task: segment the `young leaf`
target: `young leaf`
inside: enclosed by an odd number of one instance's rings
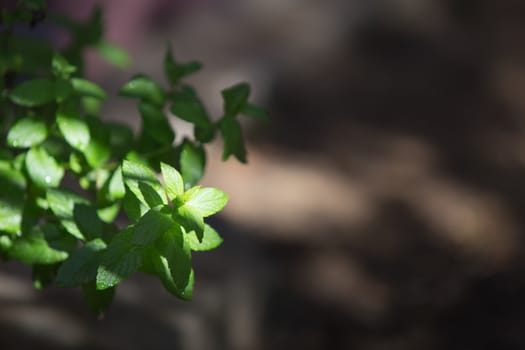
[[[59,165],[53,157],[47,153],[45,149],[41,147],[33,147],[28,152],[25,161],[27,171],[32,181],[41,188],[56,187],[59,185],[65,171]]]
[[[55,52],[54,52],[52,60],[52,67],[53,73],[57,78],[61,78],[66,79],[73,73],[77,70],[75,66],[70,65],[66,59],[61,55]]]
[[[94,97],[102,100],[107,98],[107,94],[105,92],[101,87],[94,83],[85,79],[77,78],[72,78],[71,81],[73,89],[75,93],[81,96]]]
[[[151,209],[142,216],[136,225],[133,230],[133,243],[140,246],[149,244],[155,241],[161,235],[172,227],[174,223],[171,217],[169,207],[166,207],[160,210]]]
[[[202,217],[207,217],[216,213],[221,210],[226,204],[228,200],[228,196],[222,191],[214,188],[208,187],[194,187],[185,193],[184,196],[185,206],[189,207],[193,210],[199,213]]]
[[[191,250],[196,251],[206,251],[211,250],[216,248],[222,244],[223,240],[217,232],[210,225],[206,224],[205,225],[202,241],[200,243],[199,241],[195,233],[196,232],[190,232],[186,234],[187,240]]]
[[[139,98],[142,100],[150,102],[161,107],[164,103],[165,99],[164,90],[153,80],[149,77],[144,75],[136,75],[129,81],[125,84],[119,92],[120,96]]]
[[[133,232],[131,228],[128,228],[116,235],[102,255],[101,262],[97,271],[96,284],[97,290],[103,290],[114,286],[138,270],[142,262],[142,251],[132,244],[132,236]]]
[[[53,249],[48,244],[41,229],[36,225],[31,231],[26,233],[14,240],[8,254],[10,258],[19,260],[29,265],[38,264],[53,264],[65,260],[68,256],[68,252]]]
[[[10,93],[9,97],[13,103],[26,107],[33,107],[42,105],[55,101],[55,84],[52,80],[44,79],[34,79],[22,83],[16,86]]]
[[[204,173],[206,160],[205,157],[205,152],[202,146],[197,146],[188,141],[185,141],[182,146],[182,149],[180,155],[180,160],[181,174],[183,178],[186,189],[188,189],[198,183],[202,177]]]
[[[223,160],[227,160],[230,155],[234,155],[241,163],[246,163],[246,153],[242,136],[241,128],[239,123],[236,119],[232,118],[223,118],[220,122],[220,130],[224,140]]]
[[[234,116],[239,113],[246,103],[250,94],[250,86],[246,83],[240,83],[226,89],[221,92],[223,97],[224,103],[224,107],[225,115],[230,116]]]
[[[47,192],[46,198],[49,204],[51,211],[59,218],[61,223],[68,232],[78,239],[84,240],[85,238],[74,221],[74,211],[76,205],[89,205],[89,201],[86,199],[72,192],[61,189],[48,189]]]
[[[62,110],[57,112],[56,121],[60,131],[64,137],[67,143],[71,145],[72,147],[81,151],[85,150],[89,144],[90,140],[90,133],[89,128],[86,121],[75,115],[69,111]]]
[[[99,55],[107,61],[115,66],[123,69],[129,67],[131,64],[131,59],[127,52],[123,49],[114,44],[106,42],[108,41],[101,40],[97,46],[95,47]]]
[[[10,130],[7,136],[7,142],[9,146],[20,148],[28,148],[39,144],[45,140],[48,134],[48,130],[44,121],[40,119],[30,117],[26,117],[18,120]]]
[[[182,195],[184,192],[184,185],[182,177],[180,173],[173,167],[165,163],[161,162],[161,171],[164,181],[168,198],[172,200],[176,197]]]
[[[122,170],[123,178],[125,183],[135,196],[146,205],[148,204],[142,192],[139,187],[139,181],[147,184],[151,186],[158,194],[161,198],[164,204],[166,201],[164,193],[162,186],[154,173],[146,166],[139,163],[127,160],[123,160]]]
[[[168,80],[172,86],[176,85],[179,81],[182,78],[198,71],[202,68],[202,64],[198,62],[194,61],[188,63],[182,64],[176,63],[171,51],[171,47],[168,45],[166,52],[164,62],[164,68],[165,74]]]
[[[56,283],[58,287],[75,287],[87,283],[96,279],[97,270],[101,252],[106,248],[106,244],[100,239],[95,239],[95,240],[88,242],[76,251],[64,262],[62,264],[58,271]]]
[[[172,144],[175,137],[175,134],[172,129],[162,109],[156,106],[146,102],[141,102],[139,105],[139,111],[142,118],[143,126],[143,131],[153,138],[161,143],[161,144],[166,145]]]

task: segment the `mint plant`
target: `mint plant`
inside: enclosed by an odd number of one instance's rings
[[[122,68],[130,63],[125,51],[103,40],[102,12],[98,8],[86,23],[77,23],[63,16],[49,12],[44,0],[24,0],[9,8],[2,8],[0,30],[0,210],[0,259],[17,260],[32,267],[34,286],[39,289],[54,284],[59,287],[80,287],[89,306],[99,314],[110,304],[118,284],[138,271],[157,276],[167,291],[181,299],[191,299],[193,290],[192,252],[214,249],[221,244],[222,238],[205,220],[226,206],[228,197],[222,190],[197,185],[205,172],[206,158],[205,145],[221,135],[224,143],[223,160],[233,156],[243,163],[247,160],[238,116],[243,115],[264,119],[266,115],[263,109],[248,102],[250,87],[244,82],[223,90],[224,114],[214,121],[209,115],[194,88],[183,80],[202,68],[199,62],[177,62],[168,46],[163,63],[167,82],[166,87],[144,74],[135,75],[120,89],[119,96],[136,100],[142,124],[137,136],[125,125],[100,118],[100,108],[107,95],[101,87],[82,76],[83,66],[82,55],[85,48],[95,48],[103,58]],[[70,45],[60,53],[51,43],[34,33],[44,19],[67,30],[72,38]],[[175,133],[169,121],[173,116],[193,124],[195,136],[174,144]]]

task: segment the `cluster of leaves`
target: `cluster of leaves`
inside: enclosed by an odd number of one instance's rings
[[[167,88],[145,75],[135,75],[121,89],[119,95],[137,100],[143,127],[137,135],[126,125],[100,119],[100,103],[108,97],[101,87],[82,77],[82,52],[87,47],[94,47],[110,62],[123,66],[128,63],[127,54],[103,40],[101,13],[98,9],[87,23],[77,23],[56,15],[49,15],[42,0],[24,0],[11,9],[2,8],[0,33],[0,180],[0,257],[5,260],[14,259],[32,266],[34,285],[39,289],[54,283],[60,287],[82,287],[87,303],[99,313],[111,302],[115,288],[121,281],[138,271],[157,276],[169,292],[182,299],[191,299],[193,287],[192,251],[207,251],[221,244],[222,238],[204,219],[222,210],[227,201],[227,194],[217,189],[197,186],[204,173],[206,160],[204,145],[221,133],[224,143],[223,159],[232,155],[242,162],[247,160],[237,115],[265,118],[264,110],[248,102],[250,88],[245,82],[223,90],[224,114],[217,120],[211,120],[195,90],[182,80],[202,67],[198,62],[177,63],[168,47],[164,61]],[[45,39],[35,37],[34,32],[17,29],[37,26],[45,16],[68,30],[73,40],[69,48],[58,54]],[[194,124],[194,137],[176,144],[168,114]]]

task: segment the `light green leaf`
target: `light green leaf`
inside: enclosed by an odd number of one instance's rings
[[[54,81],[47,79],[34,79],[22,83],[16,86],[10,93],[9,97],[13,103],[27,107],[33,107],[43,105],[55,101],[55,85]]]
[[[17,233],[21,230],[22,215],[24,207],[26,182],[23,174],[2,162],[0,168],[0,187],[3,191],[0,191],[0,231],[4,231],[8,233]]]
[[[228,200],[228,196],[222,191],[218,189],[209,187],[194,187],[186,192],[184,195],[185,206],[189,207],[198,212],[203,217],[207,217],[216,213],[221,210],[226,204]]]
[[[110,200],[114,200],[119,199],[124,197],[125,193],[126,193],[122,175],[122,170],[120,166],[114,171],[114,172],[110,180],[109,185],[108,193],[109,197]]]
[[[171,208],[167,206],[161,209],[152,209],[147,212],[140,218],[133,231],[133,243],[136,245],[146,245],[155,241],[161,235],[168,230],[175,224],[171,217]]]
[[[167,203],[162,186],[153,171],[144,165],[133,161],[125,160],[124,159],[122,167],[122,173],[124,182],[137,198],[146,205],[149,205],[139,187],[139,181],[150,185],[158,194],[162,198],[163,203]]]
[[[32,181],[40,187],[45,188],[58,186],[64,174],[64,170],[59,165],[53,157],[47,153],[45,149],[41,147],[33,147],[28,152],[25,161],[26,169]]]
[[[103,290],[114,286],[135,272],[140,268],[142,261],[142,250],[132,245],[132,238],[133,230],[128,228],[116,235],[108,246],[107,250],[103,253],[100,264],[97,271],[96,284],[98,290]]]
[[[102,251],[106,248],[106,244],[100,239],[95,239],[95,240],[88,242],[72,254],[60,267],[57,274],[56,284],[60,287],[75,287],[95,280],[99,261]]]
[[[66,79],[73,73],[78,69],[74,66],[70,65],[66,59],[61,55],[55,52],[53,55],[52,61],[52,65],[53,73],[57,78],[61,78]]]
[[[48,244],[41,229],[38,226],[33,228],[30,232],[25,233],[20,237],[14,240],[8,254],[10,258],[19,260],[29,265],[38,264],[53,264],[65,260],[68,256],[67,252],[51,248]]]
[[[226,89],[221,92],[223,97],[224,103],[224,107],[225,115],[229,116],[233,116],[239,113],[246,103],[250,94],[250,86],[246,83],[240,83]]]
[[[89,128],[85,120],[81,119],[73,114],[66,111],[58,111],[56,121],[59,128],[67,143],[73,147],[81,151],[85,150],[89,144],[90,140],[90,133]]]
[[[144,75],[135,75],[130,81],[125,84],[119,92],[119,95],[127,97],[139,98],[145,101],[147,101],[159,106],[164,105],[165,97],[163,89],[153,80],[149,77]]]
[[[210,225],[206,224],[205,225],[202,241],[200,243],[194,231],[186,234],[188,243],[193,251],[206,251],[211,250],[216,248],[222,244],[223,240],[217,232]]]
[[[113,65],[123,69],[129,67],[131,64],[131,58],[127,52],[123,49],[119,47],[114,44],[101,40],[96,47],[96,49],[100,56]]]
[[[52,212],[59,218],[61,223],[67,231],[75,237],[84,240],[85,238],[74,221],[74,214],[75,206],[80,205],[88,205],[90,204],[88,200],[72,192],[61,189],[48,189],[46,197]]]
[[[71,81],[73,89],[78,95],[97,98],[102,100],[107,98],[107,94],[101,87],[94,83],[85,79],[77,78],[72,78]]]
[[[184,185],[182,177],[180,173],[173,167],[165,163],[161,162],[161,171],[164,181],[166,189],[167,194],[169,199],[172,200],[176,197],[182,195],[184,192]]]
[[[151,137],[159,142],[164,145],[172,144],[175,137],[175,134],[172,129],[162,109],[156,106],[146,102],[141,102],[139,105],[139,111],[142,118],[143,126],[142,130]]]
[[[196,185],[200,180],[204,174],[206,158],[205,152],[202,146],[197,146],[186,140],[182,145],[182,149],[180,155],[180,161],[181,173],[186,189]]]
[[[40,119],[30,117],[26,117],[18,120],[11,128],[7,136],[7,142],[10,147],[24,148],[31,147],[39,144],[45,140],[48,134],[48,130],[44,121]]]
[[[223,160],[227,160],[230,155],[234,155],[241,163],[246,163],[246,152],[243,141],[241,128],[239,123],[236,119],[232,118],[223,118],[220,122],[219,127],[224,140]]]

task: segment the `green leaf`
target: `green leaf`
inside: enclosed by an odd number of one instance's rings
[[[109,142],[110,138],[109,130],[103,122],[97,118],[87,118],[90,134],[90,142],[83,152],[89,165],[94,168],[97,168],[103,165],[111,156],[111,150]]]
[[[181,173],[186,189],[190,188],[198,183],[204,174],[206,158],[205,152],[202,146],[197,146],[188,141],[185,141],[182,146],[182,149],[180,155],[180,163]]]
[[[53,73],[57,78],[59,77],[65,79],[66,79],[73,73],[78,69],[74,66],[70,65],[68,61],[61,55],[55,52],[54,52],[52,60],[52,65]]]
[[[224,103],[224,107],[225,115],[229,116],[233,116],[239,113],[246,103],[250,94],[250,86],[246,83],[240,83],[226,89],[221,92],[223,97]]]
[[[96,284],[98,290],[102,290],[113,287],[132,274],[140,268],[142,261],[142,251],[132,244],[132,239],[133,229],[126,229],[115,236],[102,256],[100,264],[97,271]]]
[[[80,231],[84,237],[89,240],[102,237],[103,232],[104,227],[103,223],[99,217],[96,210],[93,206],[82,204],[75,204],[73,211],[73,215],[74,221]]]
[[[184,77],[194,73],[198,71],[202,68],[202,64],[198,62],[194,61],[188,63],[182,64],[176,62],[172,54],[170,45],[168,47],[165,55],[164,64],[164,68],[165,74],[168,80],[172,86],[177,84],[180,79]]]
[[[64,137],[67,143],[71,145],[72,147],[81,151],[85,150],[89,144],[90,140],[90,133],[89,128],[86,121],[75,115],[76,114],[65,110],[61,110],[57,112],[56,121],[60,131]]]
[[[161,171],[164,181],[166,189],[167,194],[169,199],[172,200],[176,197],[182,195],[184,192],[184,184],[183,179],[180,173],[173,167],[165,163],[161,162]]]
[[[30,117],[26,117],[18,120],[10,130],[7,136],[7,144],[12,147],[23,148],[31,147],[39,144],[45,140],[48,134],[48,130],[44,121],[40,119]]]
[[[207,217],[216,213],[221,210],[226,204],[228,200],[228,196],[221,190],[209,187],[194,187],[187,191],[184,195],[185,206],[192,208],[192,210],[196,211],[203,217]]]
[[[26,107],[33,107],[43,105],[55,101],[55,84],[52,80],[46,79],[36,79],[24,82],[16,86],[11,92],[9,96],[13,103]]]
[[[72,78],[71,81],[73,89],[78,95],[97,98],[102,100],[107,98],[107,94],[105,92],[101,87],[94,83],[85,79],[77,78]]]
[[[68,99],[70,96],[72,92],[73,88],[70,82],[70,81],[64,79],[58,78],[57,79],[55,83],[56,101],[57,103],[61,103]]]
[[[153,80],[149,77],[144,75],[136,75],[129,81],[125,84],[119,92],[119,95],[127,97],[139,98],[142,100],[150,102],[161,107],[164,103],[165,99],[164,90]]]
[[[65,171],[59,165],[53,157],[47,153],[45,149],[41,147],[33,147],[28,152],[25,161],[27,171],[32,181],[41,188],[56,187],[59,185]]]
[[[114,172],[111,178],[109,183],[109,187],[108,191],[109,199],[114,201],[115,200],[120,199],[124,197],[126,192],[123,180],[121,167],[119,166]]]
[[[52,212],[59,218],[61,223],[68,232],[78,239],[84,240],[85,238],[76,224],[74,220],[74,214],[75,206],[80,205],[89,205],[89,201],[86,199],[72,192],[61,189],[48,189],[46,197]]]
[[[142,130],[154,139],[160,142],[161,144],[166,145],[172,144],[175,137],[175,134],[172,129],[162,109],[156,106],[146,102],[141,102],[139,105],[139,111],[142,118],[143,126]]]
[[[65,260],[68,256],[67,252],[54,249],[49,246],[40,227],[35,227],[29,232],[25,233],[20,237],[14,240],[8,255],[10,258],[19,260],[29,265],[38,264],[53,264]]]
[[[106,42],[108,41],[101,40],[97,46],[95,47],[99,55],[107,61],[115,66],[123,69],[129,67],[131,64],[131,59],[128,53],[123,49],[114,44]]]
[[[172,227],[174,223],[171,217],[171,209],[167,206],[160,210],[151,209],[142,216],[134,228],[133,233],[133,243],[136,245],[146,245],[155,241],[161,235]]]
[[[97,270],[101,253],[106,248],[106,244],[100,239],[95,239],[95,240],[88,242],[76,251],[65,261],[62,264],[58,271],[56,282],[58,287],[75,287],[87,283],[96,279]]]
[[[85,301],[91,310],[98,315],[103,315],[104,311],[109,307],[114,298],[116,288],[110,288],[103,290],[96,290],[96,283],[93,281],[90,282],[82,285],[82,290]]]
[[[122,166],[122,172],[123,178],[125,183],[128,187],[138,199],[146,205],[149,205],[139,187],[139,181],[147,184],[151,186],[157,193],[161,198],[164,204],[166,202],[164,192],[162,186],[154,173],[146,166],[142,164],[128,160],[124,160]]]
[[[211,250],[216,248],[222,244],[223,240],[217,232],[210,225],[206,224],[205,225],[203,237],[200,243],[195,233],[196,232],[190,232],[186,234],[188,243],[191,248],[191,250],[196,251],[206,251]]]
[[[170,109],[173,115],[183,120],[190,122],[197,126],[202,127],[208,127],[210,123],[208,115],[201,101],[195,95],[188,93],[177,93],[173,94],[171,107]]]
[[[241,114],[258,119],[262,120],[266,120],[268,119],[268,115],[267,111],[263,108],[249,103],[246,103],[242,109],[240,111]]]
[[[227,160],[230,155],[234,155],[241,163],[246,163],[246,152],[243,141],[241,128],[239,123],[236,119],[232,118],[223,118],[220,122],[219,127],[224,140],[223,160]]]
[[[17,233],[21,230],[22,215],[24,207],[26,182],[23,174],[0,161],[0,187],[3,191],[0,191],[0,230],[9,233]]]
[[[174,220],[180,224],[184,228],[186,232],[194,231],[199,241],[202,241],[204,233],[205,223],[204,225],[203,217],[198,210],[188,206],[182,205],[174,210],[173,216]]]
[[[139,181],[138,184],[139,189],[142,194],[145,201],[148,207],[151,208],[158,206],[163,204],[163,200],[157,192],[148,184],[144,182]]]

